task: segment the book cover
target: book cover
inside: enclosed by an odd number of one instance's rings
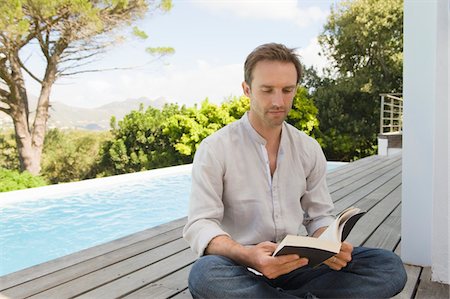
[[[344,241],[358,220],[366,213],[357,208],[352,207],[343,211],[335,220],[318,238],[292,235],[287,235],[279,245],[273,254],[273,256],[288,254],[296,254],[302,257],[306,257],[309,261],[308,265],[313,267],[318,265],[329,258],[339,253],[342,241]]]

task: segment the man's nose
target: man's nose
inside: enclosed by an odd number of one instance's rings
[[[284,102],[283,93],[282,91],[276,91],[273,97],[272,98],[272,106],[280,107],[283,106]]]

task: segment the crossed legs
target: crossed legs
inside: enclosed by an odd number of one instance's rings
[[[225,257],[210,255],[201,257],[194,264],[189,277],[189,289],[194,298],[312,298],[316,296],[320,298],[385,298],[393,296],[402,290],[406,282],[406,274],[401,259],[391,251],[360,247],[355,247],[353,253],[351,262],[340,271],[334,271],[324,264],[316,268],[303,267],[272,280],[252,273],[245,267],[237,264]]]

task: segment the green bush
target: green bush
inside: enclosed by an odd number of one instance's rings
[[[98,170],[96,169],[98,162],[101,158],[99,154],[102,144],[111,138],[109,132],[68,131],[63,131],[56,129],[52,129],[47,132],[45,139],[43,154],[41,165],[41,175],[48,179],[50,183],[55,183],[77,181],[89,178],[93,178]]]
[[[138,110],[132,111],[116,124],[115,119],[111,120],[111,127],[112,139],[104,144],[102,151],[102,160],[98,167],[100,171],[97,176],[104,176],[116,174],[134,172],[151,169],[190,163],[200,142],[206,137],[221,128],[225,125],[234,121],[242,116],[248,108],[249,100],[245,97],[235,97],[220,105],[210,103],[207,98],[199,106],[187,107],[174,104],[167,104],[160,110],[149,106],[145,111],[143,106]]]
[[[34,176],[28,172],[24,172],[20,173],[19,171],[15,170],[9,170],[0,168],[0,192],[4,192],[35,187],[44,186],[48,184],[45,179],[39,176]]]
[[[97,166],[97,176],[106,176],[125,173],[136,172],[144,170],[182,164],[187,163],[181,155],[179,155],[169,140],[169,137],[162,133],[162,123],[171,116],[180,114],[180,110],[186,109],[175,104],[167,104],[160,110],[149,106],[145,111],[142,105],[139,110],[132,111],[116,124],[114,117],[111,122],[111,132],[112,138],[104,143],[100,153],[101,159]]]
[[[9,129],[7,130],[0,130],[0,168],[3,168],[13,170],[19,170],[20,166],[18,154],[16,148],[15,134],[13,129]]]
[[[111,122],[112,139],[105,143],[102,150],[102,160],[99,164],[100,171],[98,175],[102,176],[139,171],[156,168],[191,163],[198,146],[203,139],[228,124],[240,118],[250,108],[250,101],[246,96],[230,98],[219,106],[206,100],[199,105],[191,107],[179,106],[175,104],[167,105],[160,110],[149,106],[146,110],[142,107],[138,110],[131,112],[116,124],[115,118]],[[307,133],[311,133],[318,125],[317,116],[317,109],[312,101],[308,98],[306,89],[300,87],[293,102],[293,107],[287,121]]]
[[[318,110],[309,96],[307,90],[303,87],[299,87],[295,96],[293,100],[292,108],[287,118],[287,122],[309,135],[314,135],[313,131],[318,129],[319,123],[317,118]]]

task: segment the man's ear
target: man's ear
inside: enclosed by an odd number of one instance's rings
[[[250,97],[250,91],[251,93],[250,86],[244,81],[243,80],[242,85],[243,91],[246,96],[249,97]]]

